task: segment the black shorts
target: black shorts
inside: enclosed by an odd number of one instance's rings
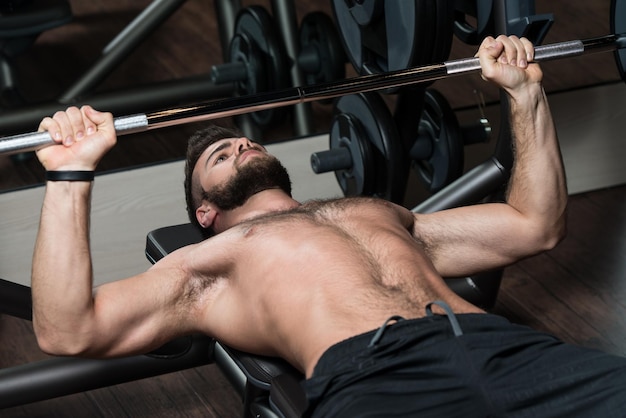
[[[494,417],[626,417],[626,358],[611,355],[563,343],[554,337],[522,326],[512,324],[504,318],[487,314],[456,314],[463,335],[455,336],[448,318],[442,314],[414,320],[406,320],[387,326],[376,346],[367,347],[377,330],[354,337],[329,348],[316,365],[313,376],[304,383],[309,403],[310,415],[316,417]]]

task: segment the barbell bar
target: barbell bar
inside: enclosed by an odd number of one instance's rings
[[[188,123],[210,120],[308,102],[331,99],[346,95],[406,86],[480,71],[480,63],[478,58],[472,57],[389,72],[366,75],[320,84],[289,88],[271,92],[265,92],[253,95],[233,97],[144,114],[137,114],[113,118],[117,136]],[[626,34],[612,34],[600,37],[549,44],[535,48],[535,62],[539,62],[577,56],[589,53],[615,51],[626,47]],[[13,135],[0,139],[0,155],[6,155],[37,150],[55,144],[48,132],[33,132],[24,134]]]

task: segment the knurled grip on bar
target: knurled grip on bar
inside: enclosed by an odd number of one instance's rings
[[[35,151],[42,148],[55,144],[55,142],[47,131],[43,132],[38,132],[16,135],[6,138],[0,139],[0,155],[7,154],[13,154],[23,152]],[[147,116],[144,114],[137,114],[135,115],[125,116],[114,119],[114,126],[117,134],[129,134],[146,130],[148,126]]]
[[[534,61],[538,62],[576,56],[580,55],[585,52],[585,47],[582,41],[577,40],[535,47]],[[444,63],[447,69],[447,75],[459,75],[480,70],[480,62],[478,57],[467,58],[449,61]]]

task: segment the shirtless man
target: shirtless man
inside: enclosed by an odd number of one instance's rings
[[[206,333],[233,347],[253,353],[282,357],[304,373],[311,410],[316,416],[389,416],[394,412],[401,416],[436,410],[441,417],[454,414],[498,415],[522,409],[529,414],[571,416],[582,411],[587,399],[601,416],[626,411],[625,360],[576,348],[484,312],[452,293],[441,278],[468,275],[506,265],[555,246],[564,235],[567,192],[557,137],[541,82],[541,69],[533,61],[533,47],[527,40],[503,36],[486,39],[478,50],[483,78],[499,84],[509,95],[516,160],[505,203],[484,204],[421,215],[380,199],[358,198],[301,204],[291,198],[289,181],[277,160],[252,141],[218,130],[216,138],[202,133],[191,139],[186,186],[191,220],[218,233],[215,237],[173,252],[143,274],[93,288],[88,236],[91,181],[59,181],[65,173],[53,173],[57,180],[47,183],[33,263],[33,324],[42,350],[59,355],[106,357],[145,353],[183,334]],[[60,145],[38,150],[38,157],[48,172],[91,171],[116,141],[111,115],[87,107],[68,109],[42,121],[41,125]],[[586,383],[602,378],[602,391]]]

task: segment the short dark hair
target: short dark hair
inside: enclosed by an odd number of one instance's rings
[[[193,176],[194,167],[202,154],[210,145],[220,140],[230,138],[237,138],[243,135],[238,129],[234,128],[212,125],[208,127],[198,131],[191,136],[188,141],[186,157],[184,185],[187,211],[190,222],[202,230],[205,230],[199,223],[195,214],[196,210],[201,204],[204,191],[199,182],[194,181]]]

